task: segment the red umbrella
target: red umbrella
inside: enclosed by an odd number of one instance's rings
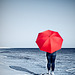
[[[63,40],[61,36],[60,36],[58,32],[53,31],[49,30],[46,30],[46,31],[39,33],[37,38],[36,41],[37,44],[40,50],[47,52],[52,53],[60,49],[61,49],[62,44]]]

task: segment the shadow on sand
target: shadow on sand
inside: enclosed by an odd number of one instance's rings
[[[17,66],[9,66],[10,68],[20,71],[24,71],[34,75],[39,75],[41,74],[37,74],[33,72],[28,70],[28,69]]]

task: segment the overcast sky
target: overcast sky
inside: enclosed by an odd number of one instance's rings
[[[62,37],[64,39],[63,43],[62,48],[75,48],[75,0],[0,0],[0,47],[12,47],[17,48],[15,47],[20,48],[34,48],[38,47],[35,42],[37,37],[38,33],[49,29],[49,30],[53,30],[59,32],[59,33]]]

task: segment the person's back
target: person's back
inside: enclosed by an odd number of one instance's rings
[[[48,72],[49,74],[52,73],[50,74],[54,75],[55,63],[56,56],[56,52],[52,53],[50,53],[46,52],[47,62],[47,66]],[[50,68],[51,66],[51,70]]]

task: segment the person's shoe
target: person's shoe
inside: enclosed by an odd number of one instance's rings
[[[54,72],[51,72],[51,75],[54,75]]]
[[[50,75],[50,71],[49,69],[48,74]]]

